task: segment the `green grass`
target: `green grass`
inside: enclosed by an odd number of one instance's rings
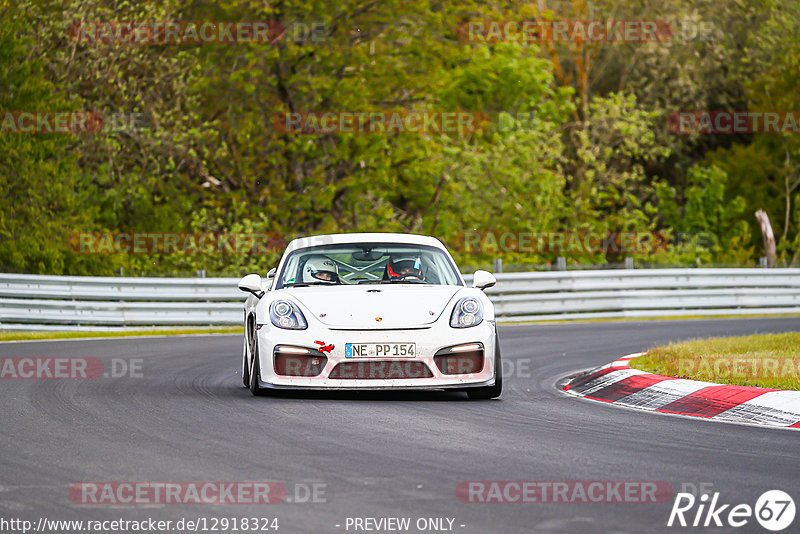
[[[646,354],[631,361],[631,367],[648,372],[662,375],[728,384],[792,390],[800,390],[800,332],[791,333],[756,335],[738,337],[699,339],[653,348]]]
[[[503,325],[551,324],[556,324],[582,322],[628,322],[651,321],[680,320],[715,319],[733,319],[756,318],[775,318],[800,317],[798,314],[753,314],[730,315],[687,315],[673,316],[667,315],[663,316],[645,317],[635,318],[631,317],[609,318],[589,318],[561,319],[521,321],[513,321],[512,317],[507,323],[505,319],[501,319],[498,324]]]
[[[188,327],[165,329],[150,329],[123,331],[48,331],[44,332],[28,331],[0,331],[0,341],[37,340],[91,338],[125,337],[138,336],[169,335],[204,334],[230,334],[243,332],[243,327],[235,326],[228,327]]]

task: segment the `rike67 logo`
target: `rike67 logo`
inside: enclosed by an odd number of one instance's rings
[[[780,490],[772,490],[764,492],[752,507],[748,504],[723,504],[719,502],[720,492],[714,492],[711,496],[704,494],[698,498],[691,493],[677,493],[667,524],[668,527],[676,526],[685,527],[728,527],[739,528],[752,523],[753,517],[765,529],[776,532],[781,531],[789,527],[794,520],[796,511],[795,504],[791,496]]]

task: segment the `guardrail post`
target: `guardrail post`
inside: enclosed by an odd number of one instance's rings
[[[502,273],[503,271],[503,263],[501,258],[498,258],[494,260],[494,266],[493,268],[495,273]]]
[[[631,257],[625,257],[624,264],[624,268],[627,269],[634,269],[634,259]]]
[[[566,271],[566,258],[564,257],[557,257],[556,260],[555,266],[555,270],[560,271]]]

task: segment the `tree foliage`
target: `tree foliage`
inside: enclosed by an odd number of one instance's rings
[[[553,262],[558,251],[490,248],[472,254],[464,250],[465,233],[561,233],[658,232],[670,238],[670,247],[635,257],[657,263],[752,265],[763,252],[753,211],[765,208],[774,222],[782,264],[800,263],[800,145],[797,134],[678,135],[667,129],[668,114],[683,110],[799,110],[800,8],[794,0],[746,0],[741,2],[612,0],[483,4],[470,1],[401,0],[284,1],[276,2],[168,0],[159,4],[105,0],[21,1],[0,3],[4,23],[0,30],[0,110],[89,110],[103,115],[138,114],[139,126],[90,134],[0,134],[0,176],[6,193],[0,201],[0,267],[28,272],[108,275],[121,267],[129,272],[172,273],[198,270],[232,274],[271,267],[281,250],[216,254],[81,254],[68,245],[72,235],[88,232],[227,232],[288,237],[326,232],[391,231],[433,234],[450,244],[462,264],[481,264],[498,257],[514,263]],[[80,42],[70,35],[70,25],[95,21],[191,21],[280,21],[288,31],[274,42],[133,45],[119,42]],[[465,41],[460,29],[467,20],[665,20],[673,26],[672,38],[652,43],[532,42]],[[275,126],[287,113],[376,111],[479,112],[478,128],[467,132],[291,134]],[[629,253],[597,250],[568,254],[575,263],[618,262]]]

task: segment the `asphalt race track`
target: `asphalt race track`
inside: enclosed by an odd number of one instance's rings
[[[281,533],[357,532],[346,523],[348,517],[410,517],[412,528],[418,518],[454,518],[453,531],[466,533],[559,532],[641,532],[690,530],[665,527],[674,499],[659,503],[462,503],[455,488],[464,481],[666,481],[678,492],[683,485],[713,484],[721,503],[754,505],[759,495],[770,489],[784,489],[800,506],[800,432],[726,424],[623,409],[567,396],[557,389],[557,383],[569,375],[662,342],[704,336],[799,330],[799,318],[656,321],[507,326],[499,328],[507,376],[503,397],[493,401],[469,401],[461,393],[290,394],[256,398],[240,385],[240,336],[218,336],[0,344],[0,357],[96,357],[108,372],[114,359],[141,366],[141,376],[84,380],[0,380],[2,390],[0,480],[0,517],[29,519],[160,519],[242,517],[278,518]],[[288,487],[290,500],[305,500],[292,494],[315,483],[323,491],[314,502],[249,505],[166,504],[154,505],[77,505],[69,499],[70,484],[92,481],[278,481]],[[736,532],[765,532],[753,518]],[[789,530],[797,532],[798,516]]]

